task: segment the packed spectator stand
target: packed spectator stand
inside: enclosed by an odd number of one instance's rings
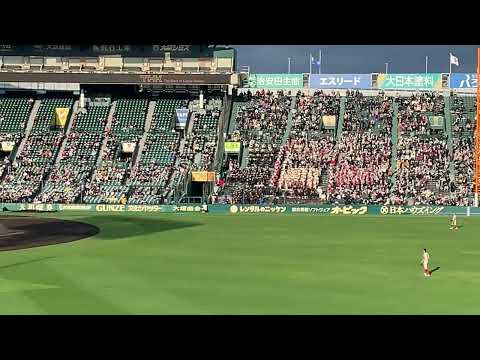
[[[170,203],[186,192],[192,171],[213,171],[220,174],[209,199],[213,202],[256,204],[275,203],[389,204],[396,205],[472,205],[472,191],[475,114],[475,97],[451,93],[448,97],[436,92],[415,92],[408,95],[387,95],[381,91],[366,95],[359,91],[338,92],[334,91],[296,92],[259,90],[254,93],[246,92],[233,99],[232,114],[223,114],[225,105],[219,96],[206,97],[204,107],[199,106],[199,99],[186,94],[163,96],[124,96],[102,104],[91,102],[79,109],[78,98],[70,95],[16,96],[0,94],[0,173],[1,177],[0,202],[160,204]],[[51,122],[56,108],[69,108],[69,123],[63,128]],[[241,151],[233,157],[227,156],[219,145],[225,140],[241,142]],[[178,108],[189,108],[189,116],[185,129],[179,129],[175,121]]]
[[[445,104],[443,95],[434,92],[430,93],[423,93],[406,98],[399,99],[399,109],[398,120],[399,124],[397,156],[396,182],[391,195],[392,204],[427,205],[454,204],[451,200],[449,191],[450,179],[449,167],[450,159],[448,147],[448,136],[445,130],[445,125],[443,121],[438,127],[433,126],[430,116],[444,116],[444,108]]]
[[[347,92],[345,112],[343,122],[343,132],[338,145],[337,154],[332,163],[332,170],[327,190],[327,199],[333,203],[344,203],[383,204],[388,197],[390,188],[389,173],[392,152],[391,143],[391,132],[393,116],[393,100],[382,93],[375,97],[365,96],[359,91]]]

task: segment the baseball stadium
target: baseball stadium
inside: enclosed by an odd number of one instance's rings
[[[208,45],[0,45],[0,314],[348,314],[480,314],[480,210],[478,203],[480,97],[477,84],[479,73],[452,73],[459,60],[450,53],[450,72],[334,74],[288,73],[256,73],[237,65],[237,49],[228,46]],[[431,270],[422,272],[422,249],[428,249]]]

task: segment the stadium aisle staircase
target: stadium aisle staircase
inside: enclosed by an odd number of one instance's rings
[[[233,105],[233,101],[231,96],[226,95],[224,98],[224,102],[222,112],[222,116],[224,117],[223,121],[224,125],[222,131],[224,133],[228,133],[229,131],[232,115],[233,109],[232,111]]]
[[[15,161],[17,154],[21,153],[31,132],[33,125],[34,119],[36,118],[41,102],[40,100],[36,100],[33,106],[28,119],[25,129],[24,136],[17,149],[14,157],[11,162]]]
[[[448,93],[444,95],[444,102],[445,104],[444,109],[445,125],[445,129],[447,136],[448,145],[448,149],[450,157],[449,167],[449,171],[451,179],[453,179],[455,174],[454,164],[453,159],[453,138],[451,122],[451,110],[450,97]]]
[[[137,165],[142,155],[142,154],[145,144],[147,137],[148,132],[150,131],[155,110],[157,102],[155,101],[150,101],[148,105],[147,115],[146,116],[145,129],[143,134],[138,143],[134,153],[131,166],[133,167]]]
[[[221,171],[222,161],[224,155],[225,135],[228,128],[228,123],[230,118],[231,104],[231,98],[225,95],[223,99],[222,106],[220,110],[220,115],[218,123],[217,136],[217,145],[215,151],[213,169],[218,172]]]
[[[149,132],[152,124],[153,117],[154,115],[157,102],[155,101],[150,101],[148,105],[148,107],[145,124],[145,133]]]
[[[288,115],[287,126],[284,134],[282,140],[281,147],[283,147],[286,143],[290,135],[291,130],[293,123],[293,110],[296,109],[297,99],[296,95],[292,97],[291,107]]]
[[[398,134],[398,104],[395,100],[393,103],[393,110],[392,133],[392,152],[391,165],[391,169],[393,173],[391,180],[391,185],[393,189],[394,187],[396,182],[397,160],[397,156]]]
[[[343,122],[345,111],[346,100],[346,96],[342,96],[340,100],[340,108],[339,117],[337,122],[336,133],[336,143],[338,144],[341,138],[343,129]]]
[[[230,117],[229,121],[228,134],[229,134],[233,133],[236,129],[236,123],[237,125],[236,119],[241,106],[242,106],[243,103],[241,102],[233,102],[232,104],[232,108]]]
[[[186,127],[186,134],[191,134],[193,129],[194,121],[194,112],[192,111],[190,111],[189,118],[188,116]]]
[[[133,155],[132,163],[131,166],[133,167],[137,165],[142,155],[147,137],[148,132],[146,130],[140,139]]]
[[[107,129],[111,129],[113,117],[114,113],[115,114],[117,103],[115,100],[111,105],[107,121],[107,123],[105,127]],[[104,137],[102,144],[100,148],[99,154],[96,165],[97,168],[100,168],[102,162],[103,154],[106,148],[108,137]]]
[[[243,146],[242,154],[241,165],[240,164],[241,169],[243,169],[247,167],[248,163],[249,147],[247,146]]]

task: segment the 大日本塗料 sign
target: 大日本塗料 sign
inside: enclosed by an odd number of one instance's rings
[[[419,73],[417,74],[378,74],[377,79],[377,88],[382,89],[442,89],[442,74],[423,74]]]

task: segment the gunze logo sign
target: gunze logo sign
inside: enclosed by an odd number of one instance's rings
[[[454,73],[450,75],[450,88],[460,89],[461,88],[476,88],[477,86],[477,75],[475,74]]]
[[[351,89],[355,88],[364,89],[371,89],[371,74],[311,74],[309,84],[311,88],[317,89],[321,88],[332,89]]]

